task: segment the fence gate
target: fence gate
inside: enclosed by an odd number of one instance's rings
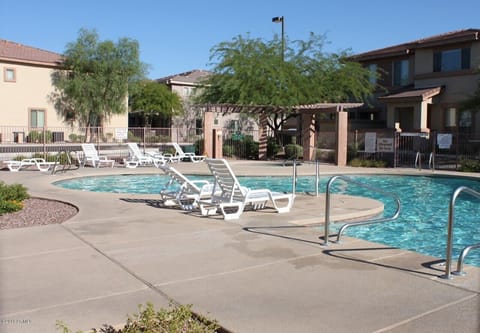
[[[434,148],[434,135],[429,135],[428,133],[406,132],[401,132],[399,133],[395,133],[395,146],[394,167],[411,167],[428,168],[430,154]]]

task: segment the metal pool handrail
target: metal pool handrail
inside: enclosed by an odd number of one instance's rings
[[[466,186],[462,186],[457,188],[454,192],[451,197],[449,209],[448,226],[447,230],[448,232],[447,238],[446,259],[445,270],[445,274],[441,276],[442,278],[449,279],[451,278],[451,274],[458,275],[466,275],[463,271],[463,263],[464,259],[468,253],[471,249],[480,247],[480,243],[471,245],[464,248],[461,253],[458,260],[457,267],[457,271],[451,273],[452,252],[453,244],[453,240],[454,214],[455,203],[458,196],[463,192],[465,192],[475,197],[480,199],[480,193]]]
[[[390,196],[394,198],[397,204],[397,208],[393,216],[387,218],[383,218],[373,219],[348,223],[342,226],[339,231],[337,235],[337,243],[340,242],[341,235],[346,229],[352,226],[356,226],[372,224],[391,221],[396,219],[399,217],[401,209],[400,199],[395,193],[391,192],[387,192],[375,187],[370,186],[366,184],[359,182],[344,176],[338,175],[333,177],[328,181],[326,189],[326,201],[325,216],[324,245],[328,247],[329,239],[330,209],[331,195],[331,187],[332,183],[338,179],[342,179],[348,183],[351,183],[385,195]]]

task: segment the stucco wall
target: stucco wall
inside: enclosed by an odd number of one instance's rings
[[[53,91],[51,80],[52,69],[48,68],[17,64],[0,63],[0,126],[18,126],[29,127],[29,110],[34,109],[46,110],[45,126],[50,127],[63,127],[68,126],[57,115],[53,105],[49,100],[49,96]],[[107,126],[124,127],[128,127],[128,116],[126,112],[125,114],[112,117],[110,123],[104,124]],[[16,73],[16,82],[5,82],[3,73],[5,68],[14,68]]]

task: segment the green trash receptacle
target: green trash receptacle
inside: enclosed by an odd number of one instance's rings
[[[181,147],[184,153],[191,153],[195,154],[195,146],[193,145],[181,145]],[[186,161],[190,161],[190,158],[185,158],[182,160]]]

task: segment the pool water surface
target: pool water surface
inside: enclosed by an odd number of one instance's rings
[[[472,179],[454,177],[371,175],[350,176],[351,179],[388,192],[393,192],[399,196],[402,207],[400,217],[395,221],[352,228],[347,230],[346,235],[359,238],[440,258],[445,258],[449,204],[452,193],[460,186],[466,186],[480,193],[480,182]],[[121,193],[158,194],[169,179],[163,174],[149,175],[118,175],[95,177],[86,177],[57,182],[54,184],[63,188],[86,191]],[[462,193],[456,201],[453,258],[457,259],[461,250],[466,246],[480,242],[480,200]],[[332,189],[332,193],[364,196],[376,199],[385,204],[385,216],[391,216],[396,208],[394,200],[353,184],[347,184],[341,180],[337,180]],[[243,185],[250,188],[268,188],[274,191],[292,192],[292,177],[237,177]],[[296,192],[315,193],[315,179],[312,175],[298,178],[296,185]],[[474,248],[464,262],[480,267],[480,250]],[[319,193],[325,192],[326,185],[331,176],[320,177]],[[207,176],[187,176],[191,179],[212,179]]]

